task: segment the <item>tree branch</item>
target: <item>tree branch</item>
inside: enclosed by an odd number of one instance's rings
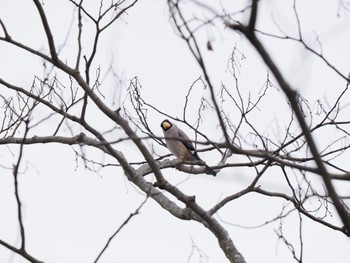
[[[148,199],[148,197],[146,197],[146,198],[133,213],[130,214],[119,227],[112,235],[108,240],[107,242],[100,253],[99,254],[94,262],[95,263],[97,263],[100,258],[102,255],[106,250],[113,238],[129,223],[132,218],[139,214],[139,212]]]
[[[255,34],[248,33],[246,29],[242,26],[233,26],[232,29],[240,31],[245,34],[248,39],[254,47],[259,53],[266,64],[274,75],[280,86],[285,93],[289,100],[292,108],[295,113],[302,130],[310,148],[310,150],[318,167],[319,173],[322,176],[327,189],[330,196],[339,215],[348,231],[350,233],[350,219],[349,215],[340,200],[331,181],[331,178],[321,158],[318,150],[309,128],[300,109],[297,98],[297,93],[289,84],[284,78],[282,74],[262,44],[258,39]]]
[[[13,172],[14,178],[15,198],[16,196],[17,209],[18,219],[20,228],[21,244],[20,249],[21,251],[25,251],[25,240],[26,242],[25,235],[25,231],[23,221],[22,210],[22,206],[21,201],[19,196],[18,183],[18,177],[19,167],[22,159],[24,146],[23,141],[24,139],[22,139],[22,144],[21,142],[20,147],[19,154],[17,162],[14,166]],[[26,120],[26,125],[24,134],[24,138],[26,138],[29,128],[28,129],[28,124],[29,120]]]
[[[34,3],[38,11],[44,28],[48,43],[52,60],[54,63],[58,61],[58,57],[56,52],[56,48],[54,43],[54,39],[46,16],[42,6],[39,0],[33,0]]]

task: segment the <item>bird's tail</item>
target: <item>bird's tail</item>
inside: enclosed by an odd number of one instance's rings
[[[208,174],[213,174],[211,175],[216,176],[217,173],[202,160],[198,155],[196,151],[193,151],[192,153],[191,151],[192,161],[200,161],[200,165],[204,166],[206,169]]]

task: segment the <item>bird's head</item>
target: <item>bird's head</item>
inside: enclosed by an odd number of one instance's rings
[[[168,130],[173,126],[171,122],[167,119],[165,120],[161,123],[161,128],[164,130],[162,131],[166,131]]]

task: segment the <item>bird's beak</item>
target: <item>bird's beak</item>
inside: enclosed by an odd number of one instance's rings
[[[171,126],[172,125],[168,122],[163,122],[163,124],[162,125],[164,130],[166,130],[170,128]]]

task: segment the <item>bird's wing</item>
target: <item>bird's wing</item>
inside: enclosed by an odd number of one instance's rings
[[[179,140],[184,144],[187,149],[191,151],[195,151],[194,147],[191,141],[190,142],[190,138],[180,129],[178,131]]]

